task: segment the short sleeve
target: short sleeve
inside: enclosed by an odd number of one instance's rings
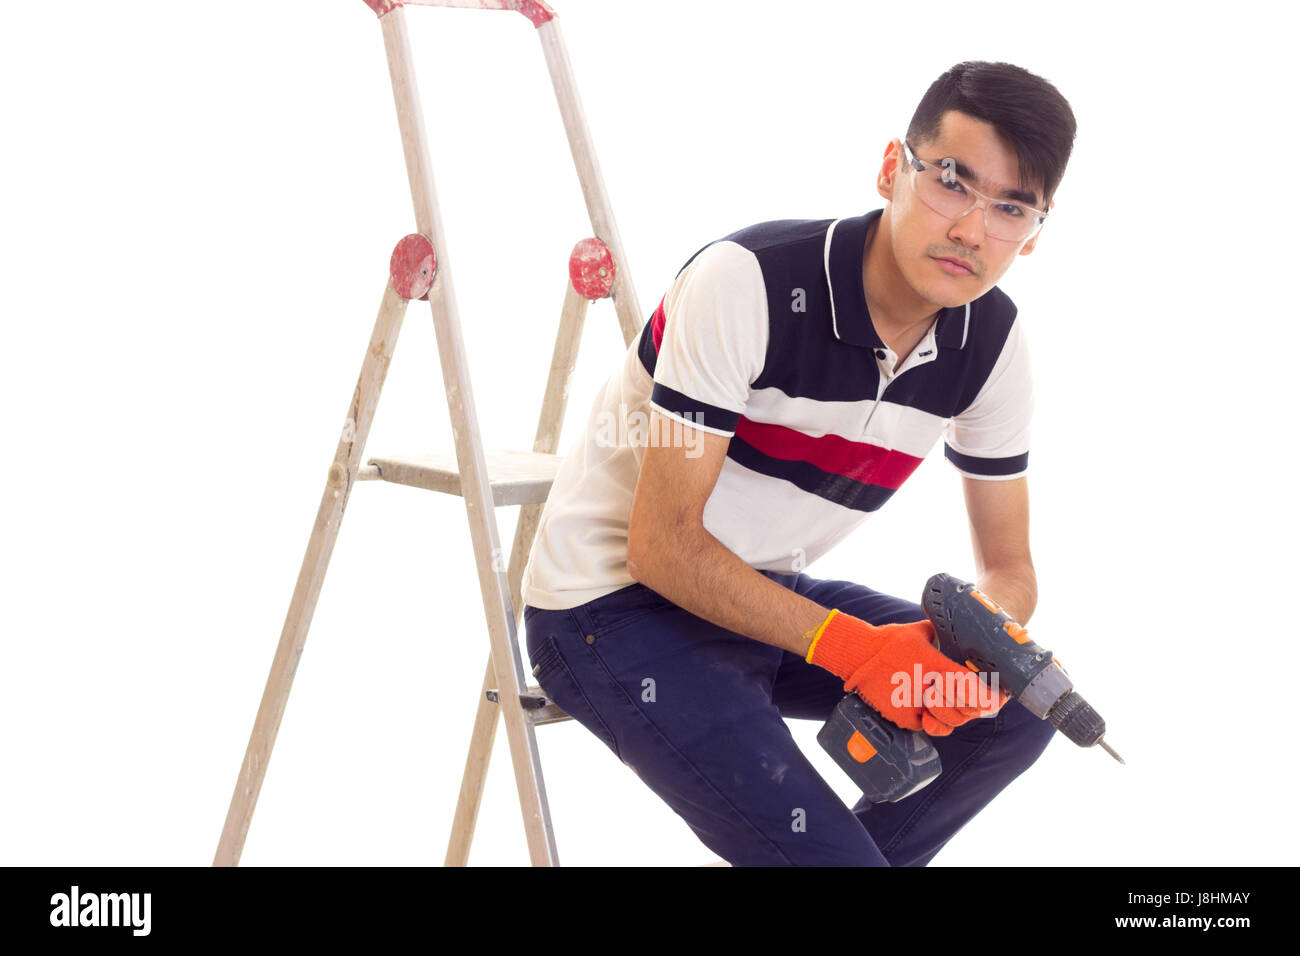
[[[964,475],[977,479],[1004,480],[1022,477],[1028,469],[1029,433],[1034,401],[1031,367],[1022,321],[1017,317],[1012,323],[1000,354],[987,379],[970,406],[949,420],[945,427],[945,457]]]
[[[761,267],[754,253],[734,242],[722,239],[702,249],[678,275],[663,302],[664,322],[654,368],[650,405],[663,415],[690,426],[724,436],[733,435],[748,400],[750,386],[764,368],[769,335],[767,300]]]

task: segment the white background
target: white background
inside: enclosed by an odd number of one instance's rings
[[[1292,36],[1279,4],[988,3],[981,5],[560,0],[561,21],[645,316],[681,265],[703,243],[761,219],[850,217],[882,205],[872,185],[882,154],[933,79],[960,59],[1010,60],[1051,79],[1073,104],[1080,132],[1052,220],[1033,255],[1017,261],[1002,283],[1026,320],[1039,388],[1030,478],[1040,603],[1029,630],[1063,660],[1129,765],[1062,740],[951,842],[932,864],[1285,864],[1299,849],[1293,815],[1295,511],[1291,491],[1296,273]],[[210,864],[387,275],[390,248],[414,226],[380,28],[361,0],[147,4],[7,3],[0,14],[0,295],[6,459],[3,471],[0,865]],[[374,482],[351,497],[242,858],[243,865],[441,863],[488,646],[462,501]],[[488,446],[530,448],[573,243],[590,232],[534,29],[518,14],[407,9],[482,429]],[[582,727],[569,723],[538,730],[561,860],[572,865],[694,864],[717,858]],[[809,571],[916,598],[930,573],[974,574],[959,477],[937,450],[884,510]],[[409,308],[366,456],[450,449],[450,434],[428,309]],[[526,864],[523,830],[501,731],[471,863]],[[566,447],[623,350],[610,304],[592,307],[563,440]],[[852,789],[815,744],[816,725],[797,722],[793,732],[847,801]],[[511,541],[515,510],[501,510],[501,541]]]

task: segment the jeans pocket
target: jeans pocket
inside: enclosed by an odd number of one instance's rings
[[[613,733],[597,712],[558,648],[556,637],[552,635],[546,637],[538,647],[535,655],[529,655],[534,667],[534,676],[545,694],[567,713],[594,734],[621,760],[621,756]]]
[[[645,586],[637,583],[591,602],[587,607],[594,631],[602,637],[612,634],[649,615],[677,606],[673,602]]]

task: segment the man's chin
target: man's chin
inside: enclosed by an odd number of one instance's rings
[[[954,288],[950,286],[942,287],[932,284],[926,288],[918,290],[919,294],[929,303],[937,309],[943,309],[963,306],[977,298],[985,291],[972,281],[967,289]]]

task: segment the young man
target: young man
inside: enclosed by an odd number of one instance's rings
[[[889,142],[876,182],[886,207],[851,219],[762,222],[710,243],[688,260],[593,407],[585,438],[570,449],[547,502],[524,579],[526,644],[539,686],[676,810],[705,844],[734,865],[921,865],[1045,749],[1054,729],[1005,696],[981,710],[949,699],[933,706],[896,706],[891,676],[969,672],[933,647],[933,629],[918,604],[847,581],[816,579],[801,571],[885,503],[937,442],[962,475],[980,588],[1023,624],[1035,609],[1036,587],[1029,545],[1026,473],[1032,390],[1022,324],[1010,299],[994,285],[1018,256],[1031,253],[1072,149],[1076,120],[1054,86],[1010,63],[967,62],[953,67],[929,87],[903,138]],[[929,785],[897,803],[845,805],[800,752],[782,718],[826,719],[846,690],[854,690],[898,726],[927,731],[939,751],[944,771]]]

